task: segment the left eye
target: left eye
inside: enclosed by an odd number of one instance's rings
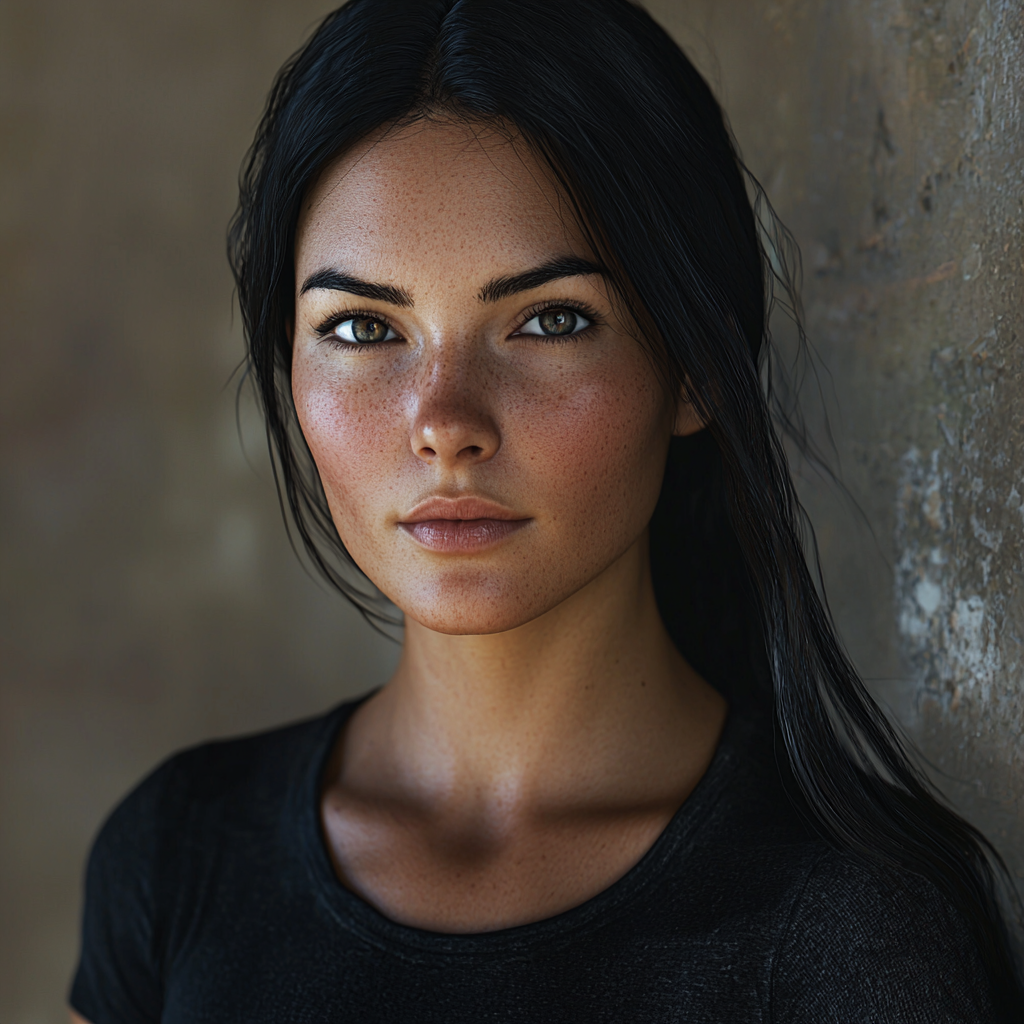
[[[590,326],[590,321],[571,309],[563,308],[553,308],[542,312],[527,322],[519,329],[518,333],[545,336],[565,336],[577,333]]]
[[[333,333],[343,341],[356,344],[367,344],[394,340],[399,336],[384,322],[375,318],[363,317],[358,317],[344,320],[334,328]]]

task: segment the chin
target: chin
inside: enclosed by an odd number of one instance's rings
[[[483,635],[509,631],[530,622],[557,604],[560,598],[547,599],[536,584],[526,581],[497,580],[492,575],[467,579],[460,574],[460,578],[432,581],[424,585],[422,581],[413,594],[402,595],[396,603],[406,615],[428,629],[448,635]]]

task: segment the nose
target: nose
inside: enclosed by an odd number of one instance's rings
[[[500,432],[491,410],[490,402],[494,382],[488,382],[472,359],[449,351],[435,359],[418,390],[410,440],[413,453],[424,462],[445,469],[465,468],[491,460],[499,449],[501,442]]]

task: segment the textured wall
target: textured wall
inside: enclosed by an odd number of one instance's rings
[[[274,70],[328,3],[261,0],[181,0],[168,6],[113,0],[0,0],[0,304],[2,452],[0,759],[0,1022],[57,1022],[73,957],[81,859],[101,815],[143,770],[180,744],[308,713],[386,677],[394,653],[302,574],[286,547],[252,409],[242,411],[250,465],[239,448],[227,378],[242,352],[222,249],[237,168]],[[651,8],[683,42],[721,94],[746,157],[805,249],[807,321],[824,366],[822,385],[845,481],[865,516],[800,466],[801,485],[819,530],[832,603],[854,658],[939,771],[960,806],[995,836],[1021,875],[1024,871],[1019,792],[1019,670],[1024,634],[1020,539],[1024,516],[1020,363],[1022,250],[1020,82],[1024,29],[1018,0],[916,2],[853,0],[652,0]]]
[[[847,478],[864,504],[894,573],[843,611],[865,671],[896,677],[881,688],[939,773],[949,794],[999,843],[1018,877],[1024,875],[1021,664],[1024,657],[1024,599],[1021,537],[1024,524],[1024,406],[1021,379],[1024,165],[1024,9],[1017,0],[991,2],[865,5],[817,19],[819,37],[847,43],[850,53],[839,74],[822,49],[813,71],[819,82],[812,108],[812,156],[807,169],[808,216],[800,219],[815,281],[807,289],[809,323],[838,391]],[[826,552],[838,582],[861,572],[869,543],[832,520]]]
[[[702,45],[746,156],[804,249],[807,326],[822,361],[819,392],[812,378],[803,394],[812,423],[829,412],[842,478],[865,517],[805,467],[795,466],[821,542],[830,598],[851,653],[875,692],[913,737],[948,795],[997,842],[1018,878],[1024,876],[1024,831],[1021,667],[1024,662],[1024,387],[1022,381],[1024,242],[1024,10],[1018,0],[790,2],[664,6],[699,59]],[[749,19],[736,19],[737,6],[747,7]]]
[[[718,88],[748,163],[795,234],[804,253],[806,322],[822,368],[804,389],[805,408],[824,448],[821,411],[829,416],[841,478],[860,511],[807,467],[795,462],[801,491],[818,532],[831,604],[852,655],[874,692],[913,738],[948,796],[995,840],[1018,878],[1024,878],[1024,831],[1021,667],[1024,663],[1024,386],[1022,382],[1024,243],[1024,10],[1018,0],[786,0],[731,3],[665,1],[655,6]]]

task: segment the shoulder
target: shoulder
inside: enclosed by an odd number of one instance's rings
[[[177,752],[154,769],[120,802],[104,824],[94,844],[93,857],[157,844],[162,836],[171,835],[181,839],[204,820],[226,822],[241,815],[259,814],[282,799],[295,778],[330,741],[333,727],[340,719],[340,708],[328,714],[253,735],[208,742]]]
[[[869,1020],[893,1022],[959,1021],[982,1022],[991,1018],[987,984],[978,953],[960,917],[932,883],[913,873],[875,868],[853,856],[822,845],[794,901],[773,962],[772,1002],[777,1020],[814,1022]]]
[[[161,1018],[163,964],[200,909],[204,891],[216,889],[214,874],[235,854],[265,851],[280,832],[289,794],[319,764],[344,716],[344,706],[322,717],[252,736],[203,744],[171,756],[136,786],[109,815],[94,843],[87,866],[80,960],[70,996],[73,1009],[96,1024],[107,1021],[142,1022]]]

